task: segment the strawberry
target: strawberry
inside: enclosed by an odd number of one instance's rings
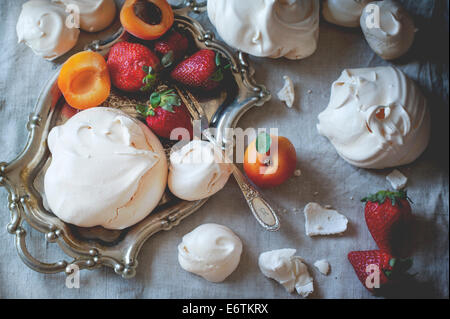
[[[168,34],[164,35],[164,37],[158,40],[154,45],[154,49],[155,53],[161,57],[161,62],[164,67],[168,67],[172,65],[176,61],[182,58],[185,54],[188,48],[189,44],[188,39],[183,35],[176,31],[173,31]]]
[[[381,292],[378,288],[386,287],[388,283],[399,282],[402,277],[406,274],[406,270],[411,267],[412,263],[411,259],[397,259],[395,258],[387,252],[382,250],[370,250],[368,251],[353,251],[348,254],[348,259],[353,267],[358,278],[365,288],[372,292]]]
[[[379,250],[372,250],[368,251],[353,251],[348,254],[348,259],[354,269],[357,276],[360,281],[369,291],[374,292],[374,288],[379,288],[387,283],[392,272],[395,260],[389,253]],[[379,273],[379,278],[373,278]],[[372,277],[368,279],[369,275]],[[373,274],[373,277],[370,275]]]
[[[138,105],[136,108],[139,113],[146,117],[147,124],[158,136],[169,139],[172,131],[177,128],[186,128],[189,132],[190,136],[193,136],[193,129],[190,116],[186,107],[182,102],[179,96],[172,89],[162,92],[153,92],[147,105]]]
[[[224,67],[222,67],[220,54],[208,49],[204,49],[199,51],[176,66],[171,73],[172,79],[192,88],[197,88],[209,91],[218,87],[224,77],[223,70],[229,67],[229,64]]]
[[[361,200],[366,203],[365,206],[365,217],[367,226],[379,249],[384,250],[390,253],[394,253],[392,248],[402,248],[393,242],[397,239],[401,239],[399,236],[401,231],[405,232],[405,230],[400,228],[411,215],[411,207],[408,201],[407,193],[404,191],[395,192],[385,191],[380,191]]]
[[[138,43],[123,42],[119,42],[112,47],[109,53],[107,63],[112,82],[118,89],[129,92],[146,91],[152,88],[155,84],[157,80],[157,75],[155,72],[159,69],[160,62],[157,56],[148,48]]]

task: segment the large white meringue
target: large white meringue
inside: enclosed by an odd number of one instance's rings
[[[372,0],[325,0],[323,3],[323,7],[322,12],[324,19],[329,22],[340,26],[349,27],[358,27],[360,24],[360,19],[363,9],[367,3],[368,3]]]
[[[78,9],[76,10],[80,15],[80,26],[82,30],[89,32],[97,32],[107,28],[113,22],[116,15],[116,5],[114,0],[52,0],[53,2],[58,3],[65,5],[67,9],[75,7]]]
[[[46,198],[51,211],[64,221],[82,227],[91,227],[99,225],[109,229],[123,229],[138,222],[148,215],[158,204],[165,190],[167,178],[167,162],[163,148],[157,137],[143,124],[130,117],[120,110],[101,107],[96,107],[77,113],[64,124],[53,128],[48,137],[48,144],[52,157],[51,163],[45,175],[44,184]]]
[[[371,2],[367,5],[376,5],[379,9],[380,22],[379,27],[373,27],[372,22],[373,11],[364,9],[360,19],[361,27],[368,43],[375,53],[386,60],[390,60],[395,59],[405,54],[410,48],[414,41],[416,29],[414,25],[414,21],[408,13],[398,2],[389,0]],[[369,23],[366,22],[369,18]]]
[[[170,191],[179,198],[190,201],[199,200],[213,195],[224,187],[232,171],[232,167],[230,163],[225,163],[222,151],[218,149],[210,142],[199,140],[193,140],[178,150],[173,150],[170,156],[170,166],[168,184]]]
[[[207,280],[213,282],[221,282],[227,278],[237,267],[239,263],[242,250],[242,243],[239,237],[228,228],[222,225],[212,224],[204,224],[199,226],[189,233],[184,236],[178,247],[178,261],[183,269],[201,276]]]
[[[359,167],[379,169],[398,166],[413,162],[427,147],[430,137],[430,115],[426,100],[415,83],[399,70],[393,67],[377,67],[375,68],[351,69],[344,70],[338,80],[333,83],[329,105],[319,116],[319,122],[317,128],[320,134],[326,136],[334,146],[341,157],[351,164]]]
[[[227,44],[237,49],[255,56],[276,58],[283,57],[290,59],[300,59],[305,58],[313,54],[317,47],[319,31],[319,0],[226,0],[209,0],[207,6],[209,18],[219,34]]]
[[[48,0],[31,0],[23,4],[21,13],[18,20],[16,28],[19,43],[24,43],[32,49],[35,54],[49,60],[52,60],[64,54],[73,48],[77,42],[80,31],[76,28],[69,28],[66,24],[66,20],[68,16],[63,7],[52,3]]]
[[[281,249],[265,252],[260,255],[258,260],[258,264],[261,271],[266,277],[273,279],[284,286],[288,292],[292,293],[295,289],[301,296],[306,297],[314,291],[313,280],[309,273],[307,266],[303,263],[301,258],[295,255],[296,250],[287,248],[285,249]]]

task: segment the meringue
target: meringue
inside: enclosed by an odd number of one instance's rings
[[[319,121],[317,128],[320,134],[327,137],[333,145],[340,156],[349,163],[358,167],[380,169],[408,164],[414,161],[427,147],[430,137],[430,115],[426,100],[414,82],[407,77],[403,72],[393,67],[378,67],[374,68],[352,69],[344,70],[338,80],[333,83],[329,105],[318,117]]]
[[[112,24],[116,16],[116,5],[114,0],[51,0],[55,3],[58,3],[64,5],[69,9],[72,5],[78,9],[76,10],[80,15],[80,26],[82,30],[89,32],[97,32],[105,29]]]
[[[368,43],[372,50],[381,57],[386,60],[390,60],[398,58],[406,53],[410,48],[414,41],[416,29],[414,25],[414,21],[408,13],[400,4],[395,1],[389,0],[372,2],[364,9],[360,19],[361,27]],[[373,26],[373,17],[374,13],[370,6],[379,8],[379,26]]]
[[[183,237],[181,242],[178,247],[178,261],[183,269],[198,275],[211,282],[222,282],[236,269],[240,261],[240,257],[242,252],[242,243],[239,237],[232,232],[229,228],[221,225],[211,223],[201,225]]]
[[[168,184],[170,191],[179,198],[190,201],[200,200],[210,196],[216,193],[224,187],[227,182],[232,171],[232,165],[225,162],[222,151],[218,149],[210,142],[199,140],[194,140],[177,150],[172,149],[170,157],[170,166]]]
[[[65,11],[64,7],[53,4],[48,0],[31,0],[23,4],[16,28],[19,43],[24,43],[32,49],[35,54],[49,60],[53,60],[71,50],[76,44],[80,33],[79,29],[67,27],[66,20],[68,16]]]
[[[317,47],[319,31],[319,0],[255,0],[251,1],[233,0],[208,0],[207,7],[209,19],[216,28],[218,33],[226,43],[237,49],[255,56],[276,58],[285,57],[289,59],[300,59],[305,58],[313,54]]]
[[[314,265],[319,271],[321,273],[324,275],[328,275],[328,274],[330,270],[330,265],[327,260],[323,259],[315,262]]]
[[[358,27],[360,24],[360,19],[363,9],[367,3],[368,3],[372,0],[325,0],[323,3],[323,7],[322,12],[324,19],[329,22],[340,26],[349,27]]]
[[[331,235],[343,233],[347,229],[348,219],[343,215],[334,210],[330,209],[324,208],[320,205],[316,203],[309,203],[304,207],[305,223],[305,228],[307,236],[327,235]]]
[[[294,255],[297,250],[287,248],[282,249],[265,252],[259,255],[258,264],[261,271],[266,277],[273,279],[284,286],[289,293],[292,293],[295,289],[300,296],[306,297],[314,291],[313,280],[309,273],[307,266],[303,263],[301,258]]]
[[[293,83],[289,76],[284,75],[283,78],[285,82],[283,88],[279,91],[277,95],[280,100],[284,102],[288,108],[292,108],[295,98],[295,92]]]
[[[408,178],[402,174],[399,170],[396,169],[386,176],[386,179],[391,183],[392,187],[396,190],[400,190],[406,187],[407,181],[408,183]]]
[[[52,157],[51,163],[45,174],[44,187],[47,202],[53,213],[65,222],[84,227],[102,226],[108,229],[124,229],[142,220],[157,206],[165,190],[167,178],[167,162],[164,150],[157,137],[142,123],[130,117],[120,110],[101,107],[96,107],[77,113],[64,124],[53,128],[48,135],[48,144]]]

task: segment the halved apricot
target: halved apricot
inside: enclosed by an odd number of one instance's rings
[[[166,0],[126,0],[121,10],[120,17],[121,22],[126,31],[139,38],[145,40],[153,40],[158,38],[165,34],[171,27],[174,21],[174,14],[170,5]]]
[[[76,54],[69,58],[64,64],[60,72],[58,79],[58,86],[64,96],[67,103],[71,106],[77,109],[85,109],[97,106],[104,102],[108,97],[110,93],[111,85],[110,77],[106,62],[103,56],[98,53],[89,51],[85,51]]]

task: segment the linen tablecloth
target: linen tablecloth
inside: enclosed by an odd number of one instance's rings
[[[362,203],[358,200],[369,193],[390,187],[385,178],[391,170],[376,171],[356,168],[342,160],[328,141],[316,132],[317,115],[328,105],[331,84],[344,68],[370,67],[392,64],[384,61],[372,52],[359,29],[345,29],[321,21],[319,45],[316,54],[306,59],[298,61],[251,58],[257,82],[265,84],[275,97],[263,106],[250,110],[239,122],[239,127],[277,127],[281,135],[288,137],[296,147],[301,176],[292,178],[279,187],[263,192],[279,212],[282,227],[278,232],[270,233],[263,230],[252,216],[235,182],[231,179],[223,190],[213,197],[198,211],[172,230],[160,232],[149,239],[141,249],[136,277],[126,281],[108,268],[81,272],[80,289],[65,288],[65,274],[46,275],[32,271],[21,262],[14,247],[14,239],[5,228],[10,219],[5,188],[0,189],[0,231],[0,297],[5,298],[301,298],[297,295],[288,293],[277,283],[264,277],[258,269],[257,258],[264,251],[282,248],[295,248],[308,265],[314,280],[315,290],[311,298],[372,298],[371,294],[361,285],[346,257],[349,251],[377,248],[365,224]],[[432,138],[429,147],[421,157],[412,164],[399,168],[409,178],[408,194],[413,201],[414,227],[413,236],[414,244],[412,273],[417,273],[415,282],[397,297],[426,297],[449,298],[449,171],[448,38],[448,1],[402,1],[414,17],[418,31],[414,46],[407,55],[393,63],[419,84],[427,97],[432,115]],[[34,55],[28,47],[17,43],[15,27],[24,0],[1,0],[0,6],[0,161],[8,162],[14,159],[24,147],[27,137],[26,123],[44,83],[70,54],[49,63]],[[177,246],[182,236],[201,224],[210,222],[222,224],[231,228],[242,240],[244,246],[241,261],[236,271],[222,283],[214,284],[181,269],[177,260]],[[349,219],[349,228],[342,236],[310,238],[305,234],[303,208],[309,202],[331,205]],[[46,241],[43,234],[28,229],[28,248],[41,260],[52,262],[65,257],[57,246]],[[290,110],[276,98],[276,92],[282,87],[284,74],[290,76],[295,84],[297,96],[294,107]],[[117,23],[108,30],[97,34],[82,33],[79,44],[71,53],[81,50],[85,44],[111,33],[119,27]],[[312,266],[316,260],[327,258],[331,265],[331,273],[327,277],[321,274]],[[214,29],[209,23],[206,14],[195,15],[207,28]]]

